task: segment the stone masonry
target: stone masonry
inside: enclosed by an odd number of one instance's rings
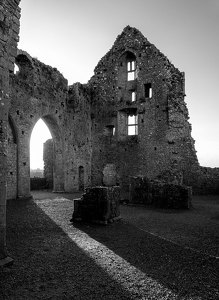
[[[44,169],[44,178],[46,179],[47,185],[48,188],[51,189],[53,188],[53,167],[54,163],[53,152],[53,141],[54,140],[50,139],[46,141],[43,146],[43,151]]]
[[[121,187],[122,198],[127,198],[131,176],[141,176],[152,179],[158,176],[162,177],[169,172],[174,172],[180,176],[183,184],[195,186],[197,182],[197,174],[200,170],[192,137],[188,111],[184,100],[185,94],[184,87],[185,79],[184,73],[179,71],[168,59],[135,28],[127,26],[117,38],[114,44],[107,54],[101,59],[94,71],[94,75],[87,84],[75,83],[69,87],[66,79],[56,69],[46,65],[34,58],[24,51],[18,49],[15,61],[19,68],[19,72],[11,75],[10,87],[12,102],[9,112],[9,124],[10,141],[8,149],[11,162],[9,166],[8,174],[9,192],[10,197],[25,198],[31,197],[29,173],[29,143],[32,130],[39,118],[43,119],[48,126],[53,138],[53,166],[45,164],[45,169],[49,168],[53,170],[53,191],[63,191],[70,192],[84,189],[91,186],[103,185],[105,173],[108,168],[113,168],[114,183]],[[217,187],[218,181],[214,175],[213,180]]]
[[[136,29],[127,26],[118,37],[110,51],[103,57],[95,69],[95,73],[89,82],[92,94],[92,146],[93,150],[92,157],[92,184],[101,184],[102,176],[102,171],[107,164],[115,164],[118,174],[119,182],[123,192],[128,192],[129,180],[130,176],[145,176],[152,179],[170,168],[182,173],[184,183],[190,184],[190,171],[192,167],[196,168],[198,164],[193,140],[191,136],[191,126],[188,121],[188,111],[184,99],[185,94],[184,87],[184,74],[174,67],[172,63]]]
[[[31,198],[30,187],[30,164],[29,143],[33,127],[40,118],[44,120],[50,130],[53,140],[53,181],[53,191],[59,192],[63,191],[70,192],[80,190],[110,182],[120,186],[122,197],[126,198],[129,190],[130,178],[137,176],[148,178],[148,181],[158,177],[164,181],[170,173],[183,185],[191,185],[196,192],[219,193],[219,169],[204,168],[199,166],[191,133],[188,111],[185,101],[185,74],[180,71],[151,43],[135,28],[127,26],[117,38],[113,46],[100,61],[94,70],[94,74],[87,84],[75,83],[69,87],[66,79],[58,70],[47,65],[30,56],[27,52],[17,49],[20,13],[19,0],[0,0],[0,141],[0,259],[7,255],[5,243],[6,213],[6,192],[8,199],[27,199]],[[14,75],[14,62],[20,70]]]
[[[6,237],[6,196],[7,190],[6,186],[7,182],[8,156],[8,139],[7,134],[8,116],[8,112],[11,101],[10,95],[11,89],[9,83],[9,75],[13,73],[14,67],[14,63],[15,57],[17,53],[17,42],[18,42],[20,10],[18,6],[20,1],[18,0],[8,1],[10,0],[0,0],[0,262],[5,259],[6,259],[9,263],[10,259],[7,260]],[[13,167],[13,171],[15,171],[15,167]],[[3,262],[0,264],[4,264],[4,260]],[[12,159],[13,162],[13,156]]]

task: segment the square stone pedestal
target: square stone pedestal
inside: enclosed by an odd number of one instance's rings
[[[78,221],[84,221],[93,222],[97,223],[104,224],[110,223],[120,218],[120,212],[119,208],[120,198],[120,187],[116,186],[109,187],[99,186],[98,187],[94,187],[86,189],[86,193],[81,197],[83,198],[74,200],[74,210],[71,221],[73,222]]]

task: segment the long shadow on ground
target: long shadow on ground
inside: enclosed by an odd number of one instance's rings
[[[9,201],[7,210],[8,234],[8,248],[11,255],[15,260],[14,264],[11,269],[7,269],[0,272],[0,299],[86,299],[131,299],[128,293],[101,268],[78,247],[39,207],[32,201]]]
[[[108,248],[137,268],[149,276],[176,293],[180,297],[200,296],[198,299],[219,299],[218,281],[219,275],[219,267],[218,260],[214,259],[198,254],[146,233],[138,229],[129,223],[123,220],[107,226],[102,226],[79,223],[73,225],[90,235],[89,236],[103,244]]]
[[[37,206],[33,201],[23,202],[12,201],[8,203],[8,247],[15,262],[12,269],[0,273],[0,299],[106,299],[189,299],[194,296],[192,299],[213,299],[218,299],[218,261],[195,253],[150,235],[138,229],[124,220],[108,226],[101,226],[86,224],[69,225],[69,209],[72,210],[72,201],[66,201],[40,200]],[[68,231],[77,235],[76,240],[86,238],[81,232],[85,233],[106,247],[140,271],[173,292],[176,296],[166,294],[164,298],[161,296],[157,297],[149,292],[145,298],[130,293],[120,284],[115,280],[77,245],[63,230]],[[98,248],[97,255],[101,255],[102,250]]]

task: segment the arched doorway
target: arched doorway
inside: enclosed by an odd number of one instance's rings
[[[37,130],[36,139],[36,143],[33,147],[36,152],[40,153],[40,157],[35,162],[36,154],[31,158],[30,163],[30,168],[34,165],[37,172],[37,168],[44,179],[46,174],[48,186],[55,192],[64,192],[64,178],[63,155],[63,142],[59,127],[55,117],[52,115],[47,115],[42,117],[36,122],[33,129],[31,133],[31,140],[34,133],[35,127]],[[41,148],[42,149],[38,150],[38,140],[41,140]],[[46,163],[46,173],[44,167]],[[39,163],[39,169],[37,166]],[[44,148],[44,153],[42,152]],[[50,158],[48,161],[48,157]]]
[[[49,114],[44,116],[34,115],[25,123],[19,123],[15,126],[20,130],[17,130],[17,136],[15,140],[13,131],[11,128],[10,140],[11,138],[11,156],[14,160],[13,166],[14,170],[10,169],[8,176],[8,195],[7,199],[11,198],[26,199],[31,198],[30,185],[30,140],[34,131],[35,126],[39,119],[43,119],[40,122],[44,121],[50,133],[47,137],[52,137],[53,143],[53,154],[54,158],[53,169],[53,183],[52,190],[55,192],[64,192],[64,174],[63,151],[63,140],[59,124],[57,120],[55,115]],[[41,161],[41,166],[37,167],[37,164],[35,169],[40,168],[39,173],[42,177],[43,161]],[[42,147],[41,154],[43,150],[43,141],[41,147]],[[37,160],[36,159],[33,155],[33,160]],[[19,111],[16,112],[18,116]],[[13,180],[11,179],[16,178]]]
[[[35,125],[32,131],[30,141],[30,190],[36,190],[48,188],[53,188],[53,179],[51,184],[51,179],[48,175],[45,171],[44,154],[44,145],[48,145],[48,141],[52,141],[52,136],[47,126],[43,120],[39,119]],[[46,149],[51,151],[47,156],[51,158],[49,161],[51,163],[51,167],[53,170],[53,147],[47,148]],[[46,163],[48,164],[48,158]],[[45,177],[45,172],[47,174]],[[52,174],[53,177],[53,171]],[[49,183],[48,180],[49,179]]]

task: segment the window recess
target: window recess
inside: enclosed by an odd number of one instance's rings
[[[127,124],[128,134],[129,136],[134,135],[138,135],[138,115],[128,115],[127,118]]]
[[[133,61],[128,61],[127,64],[127,77],[128,81],[135,80],[136,78],[136,61],[132,60]]]
[[[152,98],[152,87],[151,83],[148,83],[144,85],[145,95],[146,98]]]

